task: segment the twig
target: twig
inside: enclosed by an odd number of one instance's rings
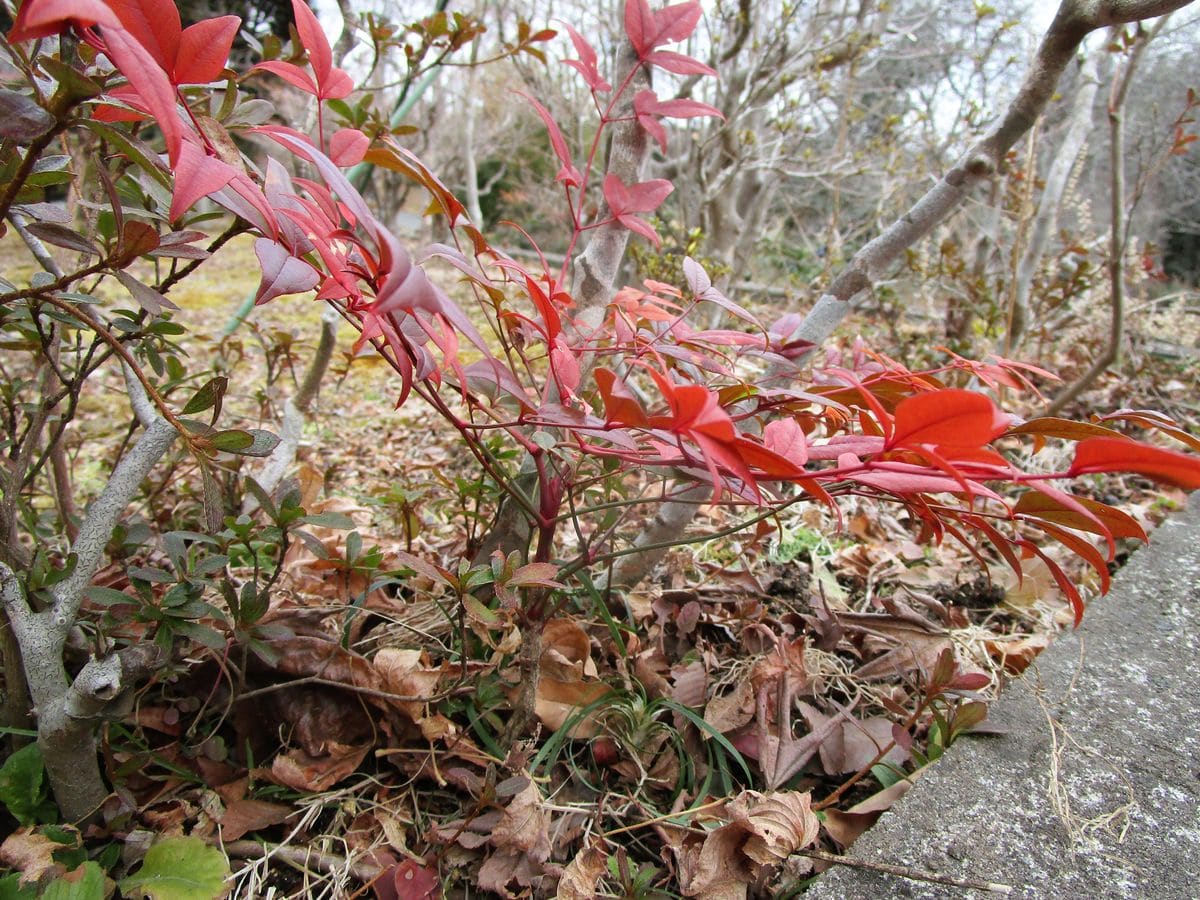
[[[310,865],[327,874],[348,870],[353,877],[364,882],[374,881],[385,871],[383,867],[366,860],[354,860],[310,848],[268,844],[250,840],[240,840],[223,844],[226,854],[231,857],[246,859],[259,859],[270,856],[291,864],[305,867]]]
[[[915,869],[911,867],[853,859],[821,850],[798,850],[798,855],[838,865],[878,872],[908,879],[1006,895],[1011,893],[1013,889],[1010,885],[973,879],[942,875]]]
[[[234,701],[239,703],[255,697],[294,687],[310,684],[314,684],[342,689],[372,697],[398,702],[419,702],[424,703],[435,702],[458,693],[474,691],[474,688],[457,685],[439,693],[426,696],[412,695],[402,695],[316,676],[307,676],[300,678],[263,687],[240,694]]]

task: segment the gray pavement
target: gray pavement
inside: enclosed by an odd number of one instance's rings
[[[1015,898],[1135,898],[1149,900],[1198,900],[1200,896],[1200,493],[1195,494],[1188,510],[1164,523],[1118,575],[1111,593],[1089,609],[1081,628],[1060,638],[994,707],[989,719],[1009,730],[1006,735],[962,738],[852,849],[850,857],[1009,885]],[[821,877],[805,897],[814,900],[867,900],[995,896],[838,866]]]

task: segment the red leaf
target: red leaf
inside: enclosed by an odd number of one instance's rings
[[[176,92],[164,70],[152,59],[148,58],[145,49],[125,31],[118,28],[107,29],[104,35],[107,54],[136,90],[163,133],[171,166],[174,167],[179,158],[182,142],[182,128],[176,109]]]
[[[982,394],[966,390],[946,389],[919,394],[905,399],[896,406],[893,432],[887,443],[887,449],[905,445],[929,444],[935,446],[966,447],[981,447],[999,435],[1008,423],[989,398]]]
[[[720,407],[718,395],[702,385],[686,384],[672,387],[671,392],[666,392],[673,418],[671,430],[680,433],[700,433],[723,442],[733,440],[736,436],[736,430],[728,414]]]
[[[1200,488],[1200,459],[1181,453],[1149,446],[1131,440],[1102,437],[1095,437],[1080,442],[1068,474],[1073,477],[1085,474],[1108,472],[1130,472],[1143,475],[1155,481],[1168,483],[1190,490]]]
[[[237,170],[220,160],[206,155],[203,149],[190,142],[184,142],[175,169],[175,185],[169,217],[175,221],[201,198],[224,188],[238,174]]]
[[[594,49],[571,25],[564,23],[576,51],[579,56],[579,60],[562,60],[565,64],[574,68],[582,74],[586,82],[591,90],[598,93],[604,93],[611,90],[611,85],[599,75],[597,64],[597,55]]]
[[[116,14],[125,30],[165,72],[170,73],[174,67],[180,42],[181,28],[180,16],[175,4],[166,0],[108,0],[110,6]],[[110,36],[106,33],[105,40]]]
[[[317,286],[321,276],[310,264],[294,257],[283,245],[266,238],[258,238],[254,247],[262,273],[260,284],[255,299],[255,304],[263,304],[281,295],[306,292]]]
[[[26,0],[20,6],[7,40],[13,44],[45,37],[60,33],[72,24],[81,27],[99,25],[103,27],[118,27],[119,21],[107,4],[97,0]]]
[[[370,139],[359,130],[352,128],[343,128],[334,133],[330,138],[329,149],[329,155],[334,164],[340,167],[351,167],[361,162],[370,143]]]
[[[565,140],[557,124],[547,109],[539,102],[531,96],[522,93],[521,95],[527,100],[542,119],[547,129],[555,154],[563,165],[556,180],[563,182],[569,186],[579,186],[582,182],[582,176],[575,167]]]
[[[1147,537],[1140,524],[1125,512],[1094,500],[1080,496],[1068,495],[1071,501],[1083,507],[1085,514],[1058,500],[1059,492],[1030,491],[1021,496],[1013,508],[1014,512],[1103,536],[1107,532],[1115,538],[1131,538],[1146,542]]]
[[[411,859],[407,859],[387,870],[374,882],[373,887],[377,900],[438,900],[442,895],[437,872],[419,864]]]
[[[225,16],[198,22],[183,31],[178,44],[178,50],[173,62],[171,76],[173,84],[207,84],[218,80],[227,63],[229,53],[241,22],[237,16]]]
[[[294,86],[315,96],[319,94],[319,89],[308,73],[294,64],[276,60],[268,60],[256,64],[251,71],[264,70],[280,76]]]
[[[636,427],[648,427],[648,420],[640,404],[628,388],[615,373],[606,368],[598,367],[595,371],[594,376],[604,404],[607,422]]]
[[[690,2],[669,6],[656,12],[651,11],[647,0],[627,0],[625,11],[626,32],[639,57],[644,60],[653,49],[664,44],[684,40],[691,34],[699,20],[702,11],[700,2]]]
[[[332,52],[324,31],[312,10],[303,0],[292,0],[295,25],[301,42],[307,54],[318,84],[323,84],[329,77],[332,70]]]
[[[704,75],[713,76],[717,74],[715,70],[703,63],[691,57],[671,51],[658,50],[648,54],[644,61],[676,74],[685,75]]]
[[[1096,571],[1100,578],[1101,594],[1107,594],[1111,584],[1110,575],[1104,559],[1099,552],[1092,544],[1075,534],[1048,522],[1041,522],[1039,526],[1043,532],[1052,537],[1073,553],[1082,559]]]

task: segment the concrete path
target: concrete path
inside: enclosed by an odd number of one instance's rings
[[[993,709],[990,720],[1010,730],[1004,737],[964,737],[852,849],[851,858],[1010,885],[1013,897],[1075,900],[1130,897],[1139,900],[1197,900],[1200,896],[1200,493],[1196,493],[1187,512],[1175,516],[1152,535],[1150,547],[1138,551],[1116,579],[1112,592],[1090,608],[1080,629],[1059,639]],[[989,896],[979,892],[935,885],[839,866],[822,876],[805,897],[814,900],[868,900]]]

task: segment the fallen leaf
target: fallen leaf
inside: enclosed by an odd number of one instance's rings
[[[377,900],[438,900],[442,895],[441,887],[437,872],[409,858],[389,868],[374,882],[373,887]]]
[[[52,855],[55,850],[61,849],[62,845],[39,833],[30,828],[17,830],[8,836],[0,846],[0,861],[20,873],[20,883],[25,884],[34,883],[48,870],[56,866]]]
[[[228,804],[220,819],[222,840],[227,841],[235,841],[248,833],[282,823],[296,811],[286,805],[251,799],[240,799]]]
[[[356,770],[372,746],[371,742],[354,745],[341,744],[330,740],[326,746],[326,753],[321,756],[312,756],[299,749],[293,749],[274,757],[270,771],[271,778],[279,784],[298,790],[312,792],[324,791],[346,778]]]
[[[724,808],[728,822],[707,834],[700,845],[685,845],[679,861],[679,877],[683,895],[711,900],[739,900],[746,897],[748,886],[767,868],[780,864],[795,852],[812,844],[819,834],[819,822],[811,808],[811,795],[806,792],[779,792],[764,795],[754,791],[744,791]]]
[[[608,855],[598,842],[580,851],[564,869],[558,885],[557,896],[560,900],[590,900],[597,895],[597,883],[606,871]]]
[[[1048,635],[1038,634],[1023,638],[986,640],[984,645],[990,656],[1001,664],[1009,674],[1021,674],[1040,653],[1048,646],[1050,639]]]

